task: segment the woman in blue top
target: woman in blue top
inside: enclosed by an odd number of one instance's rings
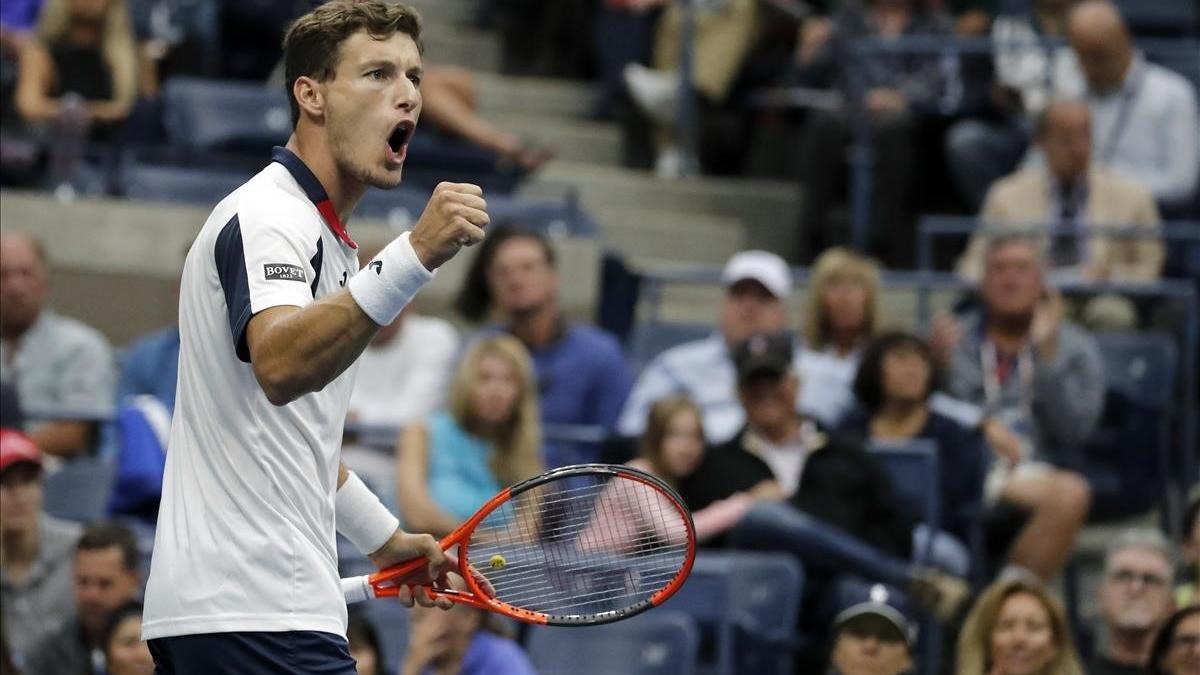
[[[451,386],[449,409],[434,414],[427,422],[413,425],[404,431],[397,448],[397,481],[399,503],[406,526],[441,537],[453,530],[504,487],[535,475],[543,470],[540,455],[541,435],[537,397],[530,357],[519,341],[509,335],[499,335],[480,340],[470,348],[460,363]]]

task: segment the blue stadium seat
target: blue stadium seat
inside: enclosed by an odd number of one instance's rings
[[[625,621],[582,629],[570,627],[536,627],[530,630],[526,648],[538,673],[542,675],[606,675],[613,672],[628,675],[692,675],[696,670],[696,661],[699,644],[699,633],[693,619],[685,613],[658,608]]]
[[[940,525],[940,474],[937,442],[927,439],[915,439],[899,444],[873,442],[869,448],[890,477],[896,498],[909,517],[924,524],[933,532],[939,531]],[[917,562],[928,562],[933,539],[928,538],[930,545],[923,551],[913,551]]]
[[[110,461],[101,457],[80,457],[64,463],[58,471],[47,475],[45,480],[43,510],[50,515],[60,518],[82,522],[91,522],[105,518],[115,471]]]
[[[1176,349],[1170,338],[1161,334],[1105,334],[1096,336],[1103,360],[1106,384],[1105,408],[1097,429],[1084,447],[1081,470],[1092,488],[1093,502],[1089,519],[1093,522],[1104,522],[1145,512],[1161,501],[1165,491],[1164,482],[1172,466],[1169,426],[1172,398],[1175,388]]]
[[[515,223],[552,237],[596,237],[599,232],[599,226],[593,217],[581,208],[577,195],[572,192],[562,200],[544,199],[515,199],[502,196],[488,199],[489,213],[494,223],[507,222]]]
[[[151,201],[173,201],[213,206],[251,177],[248,173],[238,171],[187,167],[174,165],[146,164],[133,162],[126,165],[122,172],[122,191],[128,198]]]
[[[704,552],[698,555],[689,578],[675,596],[663,604],[662,608],[685,612],[697,622],[703,639],[698,674],[731,675],[735,673],[778,674],[791,673],[791,654],[803,585],[803,572],[795,557],[784,553]]]
[[[166,82],[163,93],[165,125],[169,142],[176,147],[200,152],[230,152],[261,155],[266,160],[272,146],[283,144],[291,133],[292,126],[288,103],[282,88],[254,84],[178,76]]]
[[[1174,392],[1174,380],[1176,361],[1176,349],[1171,339],[1165,334],[1128,333],[1124,334],[1101,334],[1096,336],[1104,364],[1104,373],[1107,389],[1118,392],[1142,405],[1161,410],[1169,405]]]
[[[635,371],[639,371],[643,368],[660,353],[686,342],[704,338],[711,334],[715,329],[714,325],[653,321],[638,323],[634,329],[631,344],[632,358]]]
[[[1133,33],[1140,36],[1178,36],[1195,34],[1197,15],[1196,3],[1191,0],[1116,0],[1116,4]]]

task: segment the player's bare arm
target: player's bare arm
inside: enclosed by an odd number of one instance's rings
[[[346,289],[304,307],[278,306],[260,312],[251,319],[247,328],[247,343],[255,376],[270,402],[276,405],[284,405],[308,393],[320,390],[347,369],[362,352],[380,326],[363,308],[359,301]],[[421,218],[408,236],[408,242],[420,263],[431,273],[454,256],[461,248],[482,240],[489,220],[481,188],[471,184],[440,183],[436,188]],[[384,261],[377,270],[372,262],[360,274],[383,274]],[[399,240],[388,247],[400,245]],[[379,256],[386,257],[387,249]]]

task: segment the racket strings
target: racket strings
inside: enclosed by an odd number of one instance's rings
[[[518,608],[562,617],[618,611],[645,601],[668,584],[680,573],[688,554],[690,529],[686,517],[667,496],[651,485],[628,477],[597,474],[570,477],[523,494],[485,518],[471,538],[467,556],[494,588],[496,599]]]

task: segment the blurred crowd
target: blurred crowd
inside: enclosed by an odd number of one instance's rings
[[[596,116],[623,124],[628,163],[678,177],[686,160],[678,120],[686,97],[697,103],[701,168],[705,173],[792,178],[804,193],[797,251],[740,251],[725,262],[709,336],[675,345],[636,367],[622,338],[563,311],[556,246],[541,233],[515,223],[492,226],[455,301],[456,323],[406,310],[367,347],[351,401],[343,456],[412,530],[446,535],[500,489],[552,467],[591,461],[625,462],[663,478],[685,498],[704,548],[790,552],[806,571],[800,630],[815,638],[797,660],[797,673],[896,674],[918,670],[917,617],[933,616],[943,629],[944,671],[962,674],[1200,673],[1200,502],[1192,498],[1179,539],[1151,526],[1126,529],[1109,541],[1094,599],[1097,623],[1081,627],[1056,592],[1082,529],[1102,515],[1161,507],[1166,477],[1116,476],[1118,488],[1098,483],[1093,454],[1104,444],[1144,450],[1142,465],[1154,464],[1156,436],[1103,434],[1112,415],[1134,416],[1137,407],[1108,394],[1098,337],[1117,330],[1180,330],[1178,309],[1113,291],[1065,297],[1060,284],[1149,284],[1175,273],[1162,234],[1175,219],[1200,217],[1200,114],[1194,82],[1151,59],[1117,7],[1102,0],[1032,0],[1018,9],[1001,2],[701,0],[691,8],[662,0],[480,1],[478,22],[500,32],[505,73],[593,80]],[[0,370],[4,409],[0,439],[0,578],[4,673],[152,673],[153,666],[140,635],[140,594],[155,523],[176,384],[180,332],[168,326],[118,351],[95,329],[48,306],[51,253],[36,235],[6,228],[0,238]],[[276,35],[306,3],[143,0],[12,0],[0,12],[4,109],[0,176],[7,185],[58,186],[89,156],[114,157],[126,146],[162,142],[155,97],[168,77],[190,75],[266,81],[280,60]],[[978,213],[986,225],[954,252],[956,271],[972,288],[923,335],[888,325],[883,309],[884,272],[914,265],[917,214],[933,210]],[[532,673],[514,631],[470,608],[413,611],[401,672]],[[471,72],[434,65],[423,85],[428,122],[529,172],[554,153],[479,116]],[[78,462],[98,456],[116,473],[108,503],[92,522],[70,522],[42,509],[46,482]],[[911,497],[915,486],[895,484],[878,449],[915,444],[933,448],[939,470],[935,491],[939,522],[929,523]],[[865,146],[874,185],[867,251],[850,250],[843,164]],[[347,632],[361,673],[380,672],[379,626],[354,613]],[[989,47],[983,50],[887,49],[923,36]],[[680,87],[680,33],[693,33],[691,91]],[[1150,37],[1182,37],[1200,68],[1195,26],[1174,26]],[[804,306],[794,288],[796,263],[809,266]],[[787,92],[786,104],[764,102],[763,91]]]

